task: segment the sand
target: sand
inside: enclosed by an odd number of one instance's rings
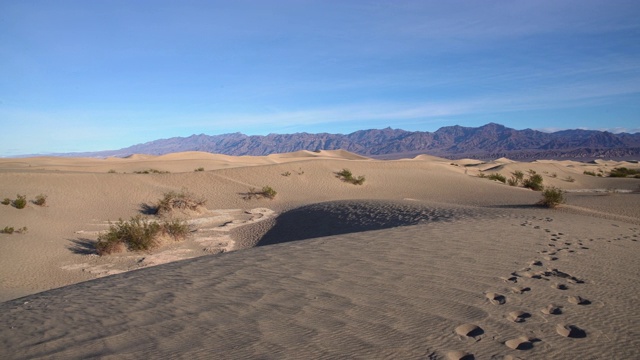
[[[302,152],[261,157],[234,157],[194,152],[156,156],[138,155],[123,159],[68,159],[52,158],[0,159],[0,197],[48,195],[44,208],[31,203],[23,210],[0,204],[0,226],[28,227],[27,234],[0,234],[0,353],[7,359],[58,358],[451,358],[525,358],[530,359],[635,358],[640,347],[639,267],[637,262],[640,231],[638,179],[597,178],[582,173],[638,164],[604,161],[592,163],[541,161],[526,164],[500,158],[494,162],[455,161],[429,156],[383,162],[340,151]],[[194,230],[187,240],[144,253],[131,252],[99,257],[92,244],[111,221],[141,214],[166,192],[184,188],[207,199],[205,211],[181,215]],[[544,176],[544,183],[569,190],[567,204],[554,210],[536,206],[540,193],[476,177],[480,171],[504,174],[532,169]],[[242,193],[267,185],[279,192],[275,199],[243,200]],[[363,186],[353,186],[334,177],[343,167],[367,178]],[[148,168],[171,172],[163,174],[131,174]]]

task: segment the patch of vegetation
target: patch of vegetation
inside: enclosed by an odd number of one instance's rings
[[[485,173],[481,172],[478,174],[479,179],[480,178],[486,178],[487,176]]]
[[[5,228],[0,230],[0,233],[9,234],[13,234],[14,232],[14,228],[12,227],[6,226]]]
[[[18,209],[22,209],[26,207],[27,204],[26,195],[22,195],[18,194],[15,196],[17,196],[16,200],[13,201],[13,206]]]
[[[110,173],[117,173],[116,170],[112,169],[111,169],[107,172]]]
[[[288,171],[283,173],[280,175],[287,177],[291,175],[291,172]]]
[[[621,167],[619,168],[615,168],[610,172],[609,177],[627,177],[631,176],[638,177],[639,174],[640,176],[640,170],[633,169],[629,169],[625,167]]]
[[[192,193],[183,188],[180,192],[171,191],[164,194],[162,199],[159,200],[156,206],[156,214],[163,214],[168,213],[175,209],[184,210],[197,210],[199,206],[204,206],[207,200],[201,197],[197,197]]]
[[[553,174],[552,172],[550,176],[553,178],[557,178],[558,174],[557,176],[557,173],[554,172]]]
[[[299,170],[297,172],[298,175],[302,175],[304,174],[304,170],[303,172],[302,168],[299,168]]]
[[[200,168],[197,168],[193,171],[196,172],[203,172],[204,170],[204,168],[202,167],[198,167]]]
[[[13,234],[14,232],[20,234],[25,233],[27,232],[27,228],[26,226],[18,229],[14,229],[14,227],[5,226],[5,228],[1,229],[0,228],[0,233],[9,234]]]
[[[564,180],[568,182],[575,182],[575,178],[574,178],[571,176],[567,176]]]
[[[591,171],[584,171],[583,174],[585,175],[596,176],[596,173]]]
[[[134,174],[164,174],[171,173],[168,171],[163,171],[155,169],[147,169],[149,170],[135,171],[134,170]]]
[[[553,187],[549,187],[542,192],[542,198],[538,204],[551,208],[555,208],[557,206],[566,202],[565,196],[565,192],[559,188]]]
[[[530,176],[536,175],[538,173],[534,170],[532,169],[530,169],[527,171]]]
[[[11,199],[7,198],[5,198],[1,203],[1,204],[6,205],[12,204],[11,203]]]
[[[523,187],[531,189],[535,191],[542,191],[544,187],[542,184],[543,180],[542,176],[534,172],[533,173],[529,178],[528,178],[523,181]]]
[[[48,196],[43,194],[39,194],[41,195],[37,195],[34,201],[32,202],[36,205],[40,206],[44,206],[46,205],[46,201]]]
[[[490,180],[495,180],[499,181],[503,183],[506,183],[506,177],[502,175],[499,173],[492,173],[494,174],[490,174],[487,178]]]
[[[268,186],[265,186],[259,191],[254,188],[250,188],[248,192],[244,196],[244,200],[249,200],[254,198],[258,199],[263,198],[274,199],[277,194],[277,193],[274,189],[267,185]]]
[[[507,183],[511,186],[517,186],[523,182],[524,177],[524,173],[518,170],[511,173],[512,176],[507,180]]]
[[[127,221],[120,220],[116,223],[110,223],[109,230],[104,233],[99,235],[95,247],[100,256],[113,253],[123,251],[125,247],[132,251],[140,251],[153,249],[160,244],[160,236],[165,235],[172,237],[175,241],[182,240],[188,235],[189,231],[188,225],[184,221],[178,220],[159,222],[146,220],[139,215]]]
[[[336,177],[340,178],[342,181],[350,183],[356,185],[361,185],[365,182],[365,177],[363,176],[354,177],[351,171],[345,168],[339,172],[336,173]]]

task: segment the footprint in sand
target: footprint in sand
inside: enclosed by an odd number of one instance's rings
[[[569,303],[577,305],[588,305],[592,302],[579,296],[568,296],[567,300],[568,300]]]
[[[531,290],[531,288],[527,287],[512,287],[511,290],[514,294],[523,294],[523,293]]]
[[[492,304],[497,305],[501,305],[506,303],[506,297],[502,295],[497,293],[489,292],[490,293],[486,293],[486,297]]]
[[[585,331],[574,325],[569,325],[559,324],[556,326],[556,330],[558,334],[564,337],[575,338],[583,338],[587,336]]]
[[[463,351],[455,350],[457,351],[449,351],[447,354],[447,359],[450,360],[473,360],[475,359],[474,355]]]
[[[523,311],[514,311],[509,313],[507,318],[512,321],[517,323],[524,322],[526,318],[532,317],[530,316],[532,315],[528,313]]]
[[[483,334],[484,334],[484,330],[478,326],[474,324],[470,324],[468,323],[458,326],[455,330],[456,334],[457,334],[463,337],[469,337],[474,338]]]
[[[542,313],[549,315],[558,315],[562,313],[562,307],[551,304],[550,304],[541,310]]]
[[[559,290],[567,290],[570,288],[567,285],[559,283],[555,283],[550,286],[553,288]]]
[[[534,339],[532,339],[526,336],[520,336],[520,337],[506,341],[505,344],[508,347],[515,350],[528,350],[533,348],[533,343]]]

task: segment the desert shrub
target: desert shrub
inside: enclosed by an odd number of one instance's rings
[[[108,170],[108,173],[116,173],[116,170],[112,169]]]
[[[542,198],[539,202],[539,204],[550,208],[554,208],[560,204],[565,203],[565,195],[564,197],[565,192],[559,188],[553,187],[549,187],[542,192]]]
[[[186,210],[196,210],[197,208],[206,204],[206,200],[201,197],[197,197],[193,194],[185,189],[183,189],[179,192],[171,191],[164,194],[162,199],[159,200],[156,206],[156,213],[161,214],[170,212],[175,209]]]
[[[496,180],[501,182],[504,183],[506,182],[506,180],[505,176],[504,176],[499,173],[492,173],[494,174],[490,174],[487,178],[491,180]]]
[[[575,179],[571,176],[567,176],[564,180],[568,182],[575,182]]]
[[[47,195],[41,194],[39,196],[38,194],[33,202],[36,205],[40,206],[44,206],[46,203]]]
[[[138,215],[127,221],[120,220],[115,223],[110,223],[109,230],[99,235],[95,246],[99,255],[110,254],[116,252],[123,251],[125,247],[132,251],[149,250],[159,245],[161,235],[168,235],[177,240],[183,239],[188,235],[189,229],[187,224],[180,220],[165,221],[161,223],[147,220]]]
[[[277,193],[274,189],[267,185],[268,186],[265,186],[259,191],[254,188],[250,188],[248,192],[249,193],[244,194],[244,198],[245,200],[249,200],[255,198],[257,199],[264,198],[274,199],[277,194]]]
[[[6,226],[4,229],[0,230],[0,233],[11,234],[14,232],[14,228],[12,227]]]
[[[350,183],[356,185],[361,185],[365,182],[365,177],[363,176],[354,177],[350,170],[349,170],[345,168],[339,172],[336,173],[336,177],[340,178],[342,181]]]
[[[554,172],[553,174],[552,172],[550,176],[553,178],[557,178],[558,174],[557,176],[557,173]]]
[[[517,180],[519,183],[523,181],[524,177],[524,173],[522,171],[518,170],[513,172],[512,173],[513,178]]]
[[[146,170],[138,171],[134,171],[134,174],[164,174],[171,173],[168,171],[163,171],[155,169],[148,169]]]
[[[512,178],[507,179],[507,184],[511,186],[516,186],[520,183],[519,182],[515,177],[510,177]]]
[[[26,233],[28,230],[26,226],[23,227],[18,229],[14,232],[21,234]]]
[[[487,176],[485,173],[481,172],[478,174],[479,179],[480,178],[486,178]]]
[[[304,170],[303,172],[302,168],[299,168],[299,170],[297,172],[298,175],[302,175],[304,174]]]
[[[204,170],[204,168],[202,167],[198,167],[200,168],[197,168],[193,171],[196,172],[203,172]]]
[[[291,175],[291,172],[288,171],[283,173],[280,175],[287,177]]]
[[[596,176],[596,173],[591,171],[584,171],[583,174],[585,175]]]
[[[13,206],[17,208],[18,209],[22,209],[26,207],[27,203],[26,196],[17,194],[17,196],[16,200],[13,201]]]
[[[533,174],[528,178],[524,180],[523,185],[526,188],[528,188],[536,191],[540,191],[544,188],[542,184],[543,180],[542,176],[538,174]]]
[[[161,224],[161,229],[164,234],[172,237],[176,241],[185,239],[189,233],[189,227],[184,221],[176,219],[172,219],[174,220],[166,221]]]
[[[534,170],[532,169],[530,169],[527,171],[530,176],[536,175],[538,173]]]
[[[615,168],[610,172],[609,177],[626,177],[631,176],[640,175],[640,170],[630,169],[629,169],[625,167],[621,167],[619,168]]]
[[[12,204],[11,203],[11,199],[7,198],[5,198],[1,203],[1,204],[6,205]]]

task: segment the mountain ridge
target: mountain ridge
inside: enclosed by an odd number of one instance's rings
[[[458,125],[439,128],[434,132],[412,131],[391,128],[360,130],[348,134],[310,133],[247,135],[238,132],[218,135],[195,134],[187,137],[175,137],[156,140],[116,150],[90,152],[55,154],[55,156],[116,157],[123,157],[135,154],[161,155],[174,152],[193,151],[201,151],[239,156],[246,155],[262,156],[274,153],[283,153],[304,150],[312,151],[341,149],[364,156],[393,159],[415,154],[426,154],[455,159],[464,157],[482,159],[506,157],[522,160],[531,159],[593,159],[605,157],[615,159],[640,159],[640,133],[631,134],[627,133],[614,134],[606,131],[574,129],[548,133],[530,129],[516,130],[493,122],[479,127],[466,127]]]

